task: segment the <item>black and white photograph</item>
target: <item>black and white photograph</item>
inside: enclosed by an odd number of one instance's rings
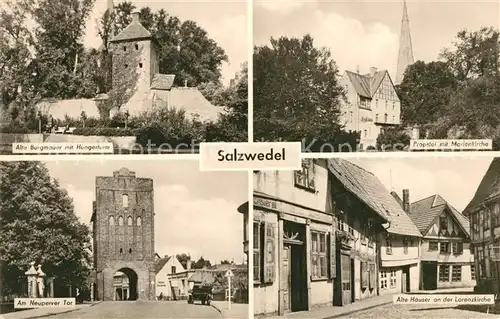
[[[71,0],[5,0],[0,3],[0,131],[1,154],[11,154],[13,143],[108,143],[113,145],[113,153],[154,153],[197,153],[200,142],[244,142],[248,140],[247,60],[248,55],[247,26],[247,5],[245,0],[210,1],[206,0],[188,1],[173,0],[167,1]]]
[[[500,150],[499,109],[500,94],[499,47],[500,3],[495,0],[473,1],[396,0],[390,1],[359,0],[347,1],[339,0],[277,1],[254,0],[253,115],[254,141],[302,141],[305,152],[351,152],[367,150],[400,151],[409,149],[410,141],[420,139],[447,140],[456,139],[491,140],[493,150]]]
[[[498,305],[475,305],[471,302],[442,303],[432,302],[434,296],[446,294],[449,298],[466,298],[474,294],[500,294],[500,246],[500,158],[484,156],[397,158],[368,157],[355,159],[323,158],[302,160],[303,169],[298,171],[255,171],[253,178],[253,259],[254,313],[256,318],[272,317],[283,318],[496,318],[500,313]],[[429,301],[418,303],[395,304],[393,297],[400,294]]]
[[[238,207],[248,199],[248,172],[200,172],[197,160],[99,160],[93,155],[79,161],[0,161],[1,224],[0,233],[0,252],[2,285],[1,318],[6,319],[49,318],[130,318],[248,318],[248,261],[241,247],[245,232]],[[14,309],[14,298],[76,298],[75,307],[41,307],[33,309]]]

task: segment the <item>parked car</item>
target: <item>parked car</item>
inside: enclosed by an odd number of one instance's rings
[[[211,302],[213,298],[213,286],[209,284],[195,284],[191,290],[189,292],[188,296],[188,300],[187,300],[189,304],[194,304],[195,301],[200,301],[204,305],[210,305]]]

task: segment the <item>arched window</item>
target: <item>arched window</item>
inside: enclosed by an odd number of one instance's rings
[[[114,217],[115,216],[109,216],[109,225],[113,226],[115,224]]]
[[[132,226],[133,224],[132,218],[130,215],[127,220],[127,224],[128,226]]]
[[[118,225],[121,226],[123,225],[124,220],[122,216],[119,216],[118,221]]]
[[[123,207],[126,208],[127,208],[129,203],[128,200],[128,198],[129,200],[128,195],[124,194],[122,198]]]
[[[141,226],[142,225],[142,221],[141,217],[137,217],[137,223],[136,221],[137,226]]]
[[[132,252],[132,249],[130,247],[129,249],[129,254],[133,253]]]
[[[121,247],[120,249],[120,254],[124,253],[123,252],[123,249]]]

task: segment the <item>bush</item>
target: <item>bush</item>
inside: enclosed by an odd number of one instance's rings
[[[406,147],[410,145],[411,137],[400,127],[395,127],[393,128],[389,128],[380,133],[377,139],[377,149],[386,151],[391,150],[396,151],[403,151]]]
[[[34,133],[31,131],[26,127],[17,123],[11,123],[7,125],[0,127],[0,133],[13,134],[25,134]]]
[[[73,131],[73,135],[92,136],[135,136],[136,134],[135,130],[119,128],[101,127],[86,127],[84,128],[77,128]]]

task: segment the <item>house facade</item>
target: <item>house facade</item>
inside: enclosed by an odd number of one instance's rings
[[[474,261],[474,256],[471,252],[470,228],[469,222],[465,216],[444,200],[441,196],[437,194],[412,203],[410,210],[410,216],[423,236],[420,253],[421,257],[420,278],[420,289],[425,290],[433,290],[442,288],[463,287],[473,287],[476,283]]]
[[[162,258],[156,261],[155,269],[156,273],[155,281],[156,283],[156,297],[158,298],[161,294],[163,298],[170,300],[179,300],[187,298],[187,295],[189,287],[188,280],[190,276],[189,270],[191,270],[191,260],[188,260],[185,268],[175,255]]]
[[[385,232],[379,234],[380,258],[379,287],[381,294],[414,292],[419,290],[420,274],[420,247],[422,235],[409,216],[410,209],[409,194],[409,189],[403,189],[402,198],[395,192],[391,192],[392,197],[402,210],[394,207],[393,212],[388,214],[389,223]],[[388,206],[392,204],[388,203]]]
[[[254,173],[254,192],[253,247],[254,313],[258,315],[283,314],[296,311],[309,310],[315,307],[336,305],[341,306],[377,295],[377,248],[375,232],[381,231],[381,223],[387,221],[369,199],[368,192],[365,190],[362,201],[350,186],[351,181],[343,180],[342,174],[349,174],[350,163],[341,160],[309,159],[303,161],[301,171],[260,171]],[[243,204],[239,211],[247,215]],[[248,218],[244,218],[244,223],[249,223]]]
[[[388,72],[384,70],[379,71],[373,66],[368,74],[361,74],[357,72],[346,71],[340,81],[343,86],[346,93],[346,102],[342,104],[340,120],[346,131],[355,131],[360,132],[360,148],[365,149],[376,146],[376,141],[378,136],[385,128],[397,126],[401,124],[401,104],[393,83]]]
[[[471,244],[475,262],[474,267],[477,271],[476,290],[482,292],[497,294],[500,293],[500,185],[499,181],[500,163],[500,158],[495,158],[481,181],[473,198],[464,211],[464,215],[468,217],[470,223],[471,239]]]

